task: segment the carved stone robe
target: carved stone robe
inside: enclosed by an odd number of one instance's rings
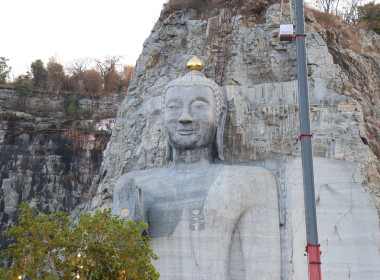
[[[259,167],[219,165],[215,164],[206,169],[183,171],[172,168],[160,168],[128,173],[122,176],[115,184],[113,213],[118,214],[124,209],[128,214],[127,219],[144,220],[149,224],[148,233],[152,239],[150,246],[160,259],[153,263],[161,276],[160,279],[190,279],[194,280],[205,279],[255,279],[276,280],[280,279],[280,239],[277,188],[273,175],[267,170]]]

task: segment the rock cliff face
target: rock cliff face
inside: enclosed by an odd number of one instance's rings
[[[224,145],[225,163],[263,166],[271,170],[277,179],[279,198],[281,229],[281,279],[307,279],[306,261],[303,254],[306,243],[302,207],[303,199],[299,135],[299,113],[296,74],[296,49],[294,43],[282,43],[277,38],[280,14],[280,5],[269,6],[262,21],[251,14],[248,8],[201,12],[194,9],[185,9],[178,11],[164,11],[145,43],[126,97],[119,110],[103,172],[97,188],[96,196],[76,210],[92,210],[103,207],[111,207],[113,189],[115,182],[122,174],[130,171],[165,166],[165,138],[162,117],[161,100],[164,86],[171,80],[186,73],[185,64],[195,54],[205,62],[204,75],[214,79],[221,86],[227,101],[228,114],[225,128]],[[333,279],[376,279],[380,276],[378,251],[380,242],[378,210],[380,206],[379,124],[380,120],[380,57],[378,51],[380,37],[372,32],[360,31],[361,54],[342,46],[342,41],[350,43],[339,30],[331,28],[325,29],[317,23],[312,12],[305,13],[307,40],[307,57],[310,98],[318,216],[322,251],[322,260],[325,277]],[[353,233],[352,228],[361,228],[360,232]],[[346,253],[348,247],[352,253]]]
[[[1,231],[17,220],[17,206],[23,201],[27,201],[46,213],[50,213],[57,210],[69,211],[77,205],[86,201],[96,193],[90,187],[94,176],[100,173],[101,166],[118,106],[122,97],[112,96],[103,100],[99,98],[81,98],[73,96],[66,96],[66,109],[62,96],[53,94],[29,93],[25,97],[13,90],[7,89],[0,89],[0,209]],[[6,239],[1,239],[1,246],[6,245]],[[67,111],[71,103],[75,111]]]

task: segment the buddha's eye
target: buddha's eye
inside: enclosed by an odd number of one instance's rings
[[[191,105],[191,107],[196,108],[200,108],[207,107],[210,105],[206,102],[201,100],[198,100],[194,101]]]
[[[178,109],[180,108],[180,104],[176,102],[171,102],[166,104],[166,108],[171,109]]]

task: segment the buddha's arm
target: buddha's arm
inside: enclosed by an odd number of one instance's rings
[[[126,174],[118,179],[115,185],[113,199],[113,205],[112,214],[119,215],[129,220],[132,220],[138,223],[141,221],[147,222],[145,211],[144,213],[144,205],[141,188],[136,183],[133,177]]]
[[[280,279],[280,237],[278,231],[265,224],[264,219],[260,219],[260,209],[251,208],[242,218],[239,224],[240,236],[244,268],[245,280],[257,279],[262,280],[276,280]],[[271,223],[275,227],[279,227],[275,223]]]
[[[280,259],[281,253],[278,208],[277,187],[273,175],[266,171],[262,176],[257,177],[253,180],[254,186],[252,186],[252,190],[255,194],[254,204],[247,210],[240,220],[238,226],[240,232],[240,236],[245,275],[244,279],[276,280],[280,279]]]

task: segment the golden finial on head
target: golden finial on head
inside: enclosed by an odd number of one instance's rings
[[[187,67],[189,71],[195,71],[193,70],[200,71],[203,69],[204,65],[204,63],[197,57],[195,56],[189,60],[187,64]]]

